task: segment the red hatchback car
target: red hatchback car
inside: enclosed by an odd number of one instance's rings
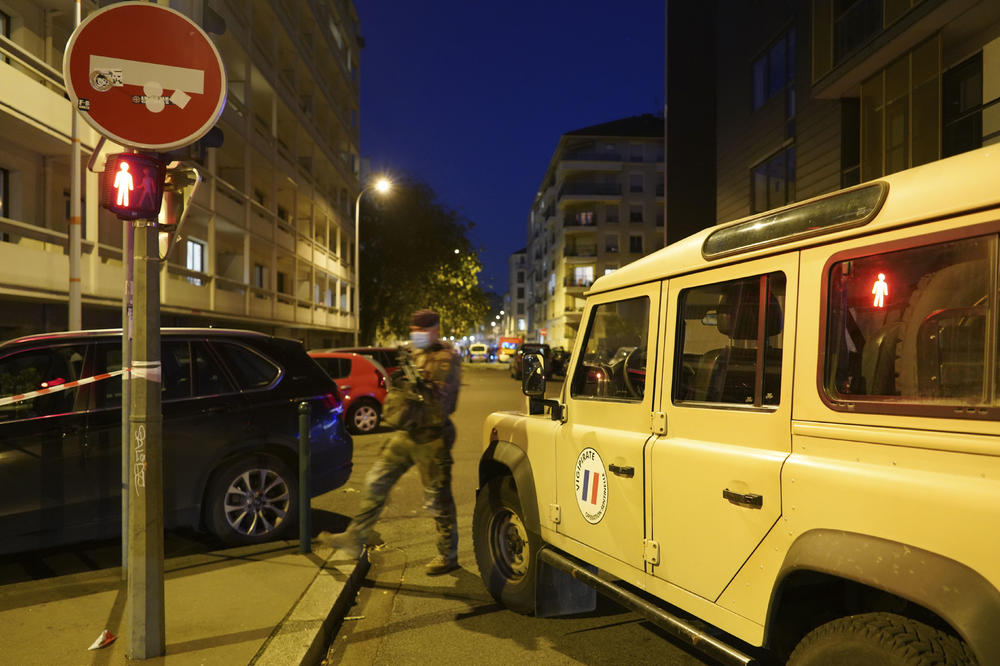
[[[320,349],[307,352],[337,384],[345,411],[347,426],[352,433],[361,434],[373,432],[380,424],[382,407],[389,386],[388,373],[377,361],[357,353],[325,350]]]

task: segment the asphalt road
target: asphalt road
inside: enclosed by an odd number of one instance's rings
[[[668,666],[715,664],[688,651],[636,615],[599,596],[597,611],[581,616],[542,619],[515,614],[495,603],[482,584],[472,551],[471,524],[475,495],[477,461],[481,447],[483,421],[489,412],[500,409],[520,409],[524,401],[517,382],[496,365],[466,364],[455,420],[458,436],[454,451],[453,490],[457,504],[460,534],[459,555],[461,570],[434,578],[424,574],[423,565],[436,554],[434,525],[429,512],[422,508],[424,500],[416,470],[410,470],[395,486],[377,528],[382,543],[371,553],[372,567],[356,601],[338,631],[328,651],[327,664],[492,664],[531,663],[560,664],[658,664]],[[350,514],[356,504],[365,473],[377,455],[383,433],[355,438],[355,472],[347,486],[330,494],[339,497],[340,511]],[[549,396],[556,394],[561,384],[550,384]]]

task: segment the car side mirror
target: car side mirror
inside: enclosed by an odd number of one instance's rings
[[[522,392],[529,397],[544,397],[546,385],[544,362],[542,354],[524,354],[522,361]]]

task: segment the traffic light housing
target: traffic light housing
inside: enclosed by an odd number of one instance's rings
[[[139,153],[120,153],[107,155],[100,191],[100,204],[122,219],[156,219],[160,211],[165,179],[166,163],[155,157]]]

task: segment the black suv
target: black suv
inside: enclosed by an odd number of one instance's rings
[[[307,354],[298,341],[252,332],[220,329],[165,329],[161,330],[164,491],[164,526],[205,528],[229,544],[249,544],[283,536],[296,521],[298,510],[298,403],[311,403],[311,491],[316,496],[345,484],[352,470],[353,441],[343,427],[341,402],[335,384]],[[11,552],[88,539],[114,537],[121,532],[121,330],[47,333],[0,343],[0,552]]]

